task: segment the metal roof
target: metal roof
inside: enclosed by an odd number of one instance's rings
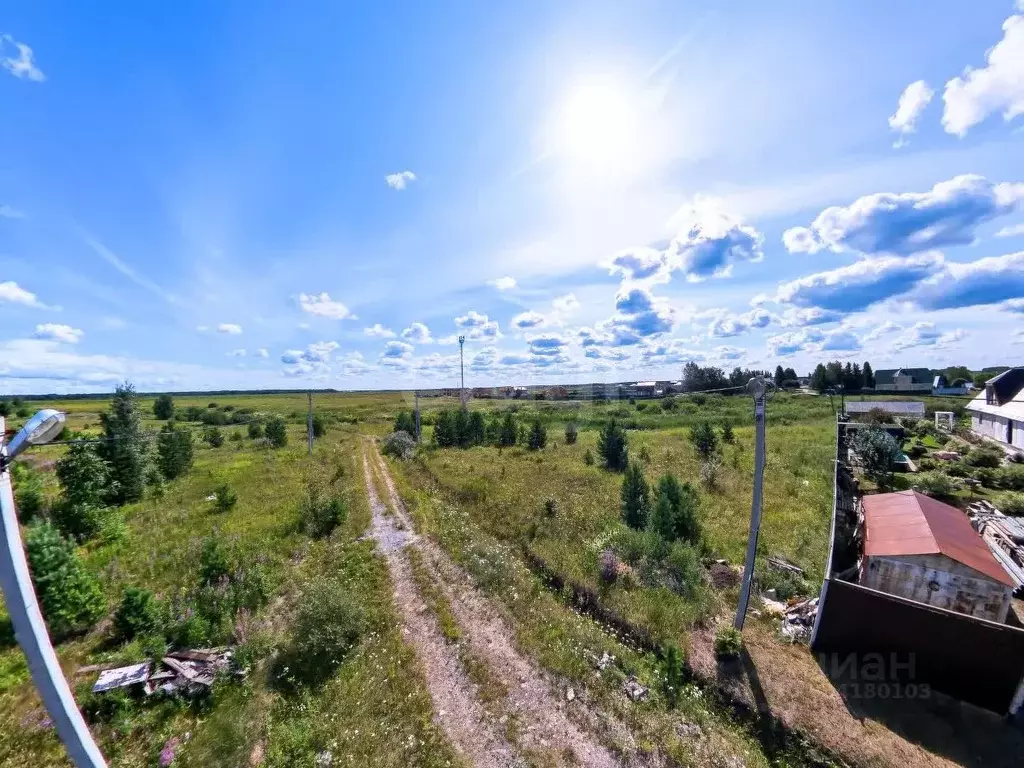
[[[920,401],[851,401],[847,400],[845,408],[847,413],[866,413],[871,410],[878,409],[894,414],[909,415],[925,415],[925,404]]]
[[[941,554],[1007,586],[1016,587],[1015,583],[997,561],[984,541],[972,527],[966,515],[957,508],[931,498],[914,490],[864,496],[863,503],[865,522],[864,556],[891,556]]]

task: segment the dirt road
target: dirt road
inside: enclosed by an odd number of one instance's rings
[[[525,765],[524,757],[543,756],[543,762],[609,768],[624,764],[593,735],[599,721],[580,699],[554,688],[552,682],[512,645],[513,633],[493,604],[473,587],[469,577],[432,542],[416,535],[387,469],[373,442],[366,441],[363,455],[365,477],[373,514],[372,531],[387,559],[407,637],[424,669],[439,723],[459,752],[474,766]],[[457,648],[442,635],[435,616],[427,609],[417,589],[406,550],[407,546],[418,549],[434,583],[445,595],[471,658],[487,667],[486,678],[497,680],[496,691],[488,691],[488,706],[483,705],[479,690],[468,675]],[[376,474],[388,503],[382,502],[373,478]],[[615,733],[619,742],[629,734]]]

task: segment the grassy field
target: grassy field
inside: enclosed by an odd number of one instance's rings
[[[125,529],[115,541],[93,541],[79,550],[88,567],[100,575],[111,611],[124,585],[145,587],[167,602],[196,585],[201,551],[209,537],[217,537],[240,563],[264,568],[270,601],[252,615],[239,615],[231,633],[253,666],[245,682],[219,682],[210,701],[189,706],[168,699],[156,705],[120,698],[103,702],[104,711],[91,717],[93,732],[112,766],[153,766],[170,738],[181,740],[175,765],[249,765],[255,753],[269,766],[311,765],[315,755],[326,749],[350,756],[350,764],[451,766],[457,760],[431,720],[431,704],[415,662],[397,630],[387,572],[371,543],[358,540],[368,525],[369,513],[356,454],[357,427],[334,422],[310,459],[306,457],[304,425],[289,425],[289,446],[280,450],[259,449],[248,439],[211,448],[198,441],[194,468],[185,477],[167,484],[162,494],[122,508]],[[320,688],[295,695],[280,692],[267,659],[275,648],[288,647],[291,618],[310,584],[325,579],[356,598],[369,616],[367,633],[336,675]],[[24,658],[7,630],[0,653],[0,766],[67,766],[62,749],[29,680]],[[74,670],[85,664],[134,663],[147,655],[137,642],[119,645],[111,639],[107,620],[87,635],[63,643],[57,650],[79,702],[87,708],[97,701],[89,692],[93,677],[74,678]],[[299,508],[309,473],[339,478],[337,486],[348,502],[348,519],[327,539],[313,540],[299,532]],[[70,428],[92,432],[105,402],[72,401],[49,404],[68,411]],[[305,404],[305,397],[283,398],[280,404],[257,398],[237,397],[234,405],[287,414]],[[206,496],[224,482],[238,494],[238,503],[228,512],[216,512]],[[52,447],[33,451],[51,490],[56,487],[48,464],[63,449]],[[345,403],[346,415],[361,408],[361,403]],[[245,427],[223,427],[226,434]]]
[[[266,596],[257,609],[234,617],[228,633],[251,669],[244,681],[220,681],[211,700],[198,704],[97,699],[89,694],[92,678],[73,675],[82,664],[135,663],[151,651],[137,640],[123,645],[112,639],[109,620],[59,646],[58,654],[104,752],[115,766],[154,766],[170,740],[178,739],[176,765],[308,765],[325,749],[348,765],[456,765],[459,761],[437,726],[419,666],[398,630],[387,569],[364,534],[370,519],[357,446],[361,435],[387,435],[397,413],[413,404],[410,393],[316,394],[314,408],[329,426],[310,460],[305,454],[306,396],[299,393],[175,398],[175,405],[280,415],[287,419],[290,443],[275,451],[248,439],[245,425],[222,425],[227,441],[215,449],[197,439],[196,462],[190,473],[118,512],[122,523],[78,550],[87,567],[100,576],[111,615],[124,586],[145,587],[166,603],[185,606],[195,598],[204,547],[215,537],[237,563],[260,569]],[[598,594],[602,606],[650,632],[657,641],[686,646],[688,633],[729,611],[736,591],[699,588],[686,593],[642,581],[608,587],[597,580],[598,556],[619,534],[620,475],[584,462],[586,452],[595,453],[598,426],[613,417],[627,425],[631,456],[641,458],[650,481],[667,471],[699,488],[704,557],[741,561],[747,535],[753,461],[753,416],[750,398],[711,396],[678,399],[668,410],[658,401],[596,403],[476,401],[471,408],[494,412],[513,408],[522,424],[539,417],[549,431],[548,447],[536,452],[521,448],[421,449],[413,461],[389,463],[420,532],[433,536],[509,614],[520,647],[551,673],[585,687],[639,736],[685,765],[717,765],[723,754],[744,754],[748,765],[769,764],[754,733],[691,685],[673,711],[656,685],[644,707],[626,706],[620,691],[624,674],[656,682],[661,673],[657,656],[622,642],[525,565],[533,557],[560,578]],[[826,556],[833,459],[834,417],[829,398],[779,393],[769,404],[762,552],[786,557],[805,568],[811,590],[819,585]],[[292,690],[281,684],[280,660],[294,641],[295,618],[324,582],[354,598],[366,621],[360,642],[322,685]],[[32,686],[5,616],[0,618],[0,697],[0,766],[55,766],[68,764]],[[347,520],[327,539],[312,539],[299,529],[300,508],[309,477],[327,478],[347,501]],[[714,489],[703,487],[688,430],[702,420],[734,427],[735,441],[722,446],[721,465]],[[70,400],[36,403],[66,411],[70,431],[95,436],[107,400]],[[52,465],[64,447],[36,447],[26,457],[52,499],[58,491]],[[419,589],[453,643],[460,631],[427,583]],[[426,444],[439,410],[458,406],[452,399],[421,399]],[[218,513],[206,498],[222,483],[237,492],[237,505]],[[679,735],[680,716],[709,736],[699,749]],[[149,396],[139,398],[147,432],[159,429]],[[593,661],[606,652],[617,663],[595,681]],[[570,420],[581,427],[577,444],[567,445],[562,430]],[[963,403],[928,400],[938,410]]]

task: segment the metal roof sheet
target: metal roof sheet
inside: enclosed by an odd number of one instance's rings
[[[942,554],[1004,585],[1015,587],[1015,583],[997,561],[982,538],[972,527],[966,515],[957,508],[931,498],[914,490],[864,496],[863,501],[866,532],[864,550],[865,556],[883,556]]]
[[[902,414],[917,414],[924,415],[926,410],[924,402],[918,401],[846,401],[846,413],[866,413],[873,409],[879,409],[889,413]]]

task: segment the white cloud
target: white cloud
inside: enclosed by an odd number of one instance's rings
[[[562,321],[579,309],[580,303],[576,296],[572,292],[563,296],[555,298],[552,303],[553,311],[557,321]]]
[[[734,360],[738,360],[744,357],[746,353],[746,349],[732,346],[722,345],[716,347],[712,350],[712,354],[715,359],[729,361]]]
[[[682,271],[688,282],[699,282],[711,277],[731,277],[733,265],[738,262],[760,262],[763,258],[763,236],[754,228],[743,223],[740,218],[723,210],[720,202],[711,198],[699,197],[678,211],[672,220],[682,229],[670,245],[668,259],[670,268]]]
[[[227,353],[227,356],[232,357],[245,357],[247,353],[245,349],[236,349]]]
[[[969,129],[994,113],[1001,112],[1006,122],[1024,112],[1024,15],[1009,16],[1003,24],[1003,38],[986,52],[986,66],[978,69],[967,68],[962,76],[954,78],[947,83],[943,97],[945,104],[942,123],[947,132],[963,137]]]
[[[200,333],[204,333],[208,331],[209,327],[205,325],[200,325],[196,326],[196,331]]]
[[[907,143],[906,136],[914,132],[916,128],[916,122],[934,96],[934,92],[923,79],[909,84],[899,98],[897,110],[888,121],[891,130],[898,131],[900,135],[893,146],[898,148]]]
[[[724,310],[714,311],[710,313],[713,317],[708,327],[709,336],[713,338],[724,338],[738,336],[753,330],[766,327],[776,318],[769,312],[762,308],[755,308],[745,313],[735,314]]]
[[[921,283],[908,297],[923,309],[952,309],[997,303],[1024,296],[1024,251],[1001,256],[989,257],[966,263],[946,262],[943,270]]]
[[[965,338],[968,334],[962,329],[958,329],[948,332],[940,332],[933,322],[923,321],[914,324],[906,334],[894,340],[890,346],[893,351],[900,351],[911,348],[924,346],[942,348],[948,348]]]
[[[269,351],[265,348],[260,348],[254,353],[256,357],[260,358],[264,358],[264,359],[269,357]]]
[[[391,359],[406,359],[410,358],[415,348],[410,344],[398,341],[390,341],[385,344],[385,349],[382,354],[382,358]]]
[[[853,332],[842,328],[826,331],[816,328],[805,328],[801,330],[768,337],[767,344],[769,354],[775,357],[785,357],[799,352],[814,353],[826,351],[836,353],[851,353],[859,351],[862,347],[861,341]]]
[[[46,305],[39,301],[35,294],[26,290],[13,281],[8,281],[4,282],[0,282],[0,302],[7,302],[20,304],[35,308],[47,308]]]
[[[405,170],[400,172],[389,174],[385,176],[385,181],[390,188],[400,191],[406,189],[407,185],[417,179],[416,175],[411,171]]]
[[[945,261],[940,254],[921,254],[916,256],[865,259],[850,265],[800,278],[780,285],[775,298],[778,302],[804,308],[813,307],[840,312],[859,312],[874,304],[906,294],[926,279],[940,271]]]
[[[542,327],[547,324],[547,319],[543,314],[531,310],[516,315],[511,321],[512,328],[516,330],[526,330]]]
[[[239,335],[244,331],[240,325],[231,323],[222,323],[217,326],[217,332],[229,335]]]
[[[500,291],[509,290],[515,288],[517,284],[515,279],[509,276],[504,276],[488,281],[488,284]]]
[[[14,76],[20,79],[26,79],[37,82],[45,81],[45,75],[34,65],[34,55],[32,49],[27,45],[14,40],[11,36],[5,34],[0,39],[0,53],[7,54],[12,48],[17,50],[17,56],[7,55],[0,57],[0,65]]]
[[[356,318],[343,303],[331,299],[328,293],[322,292],[318,294],[299,294],[298,300],[300,307],[303,311],[316,316],[339,320]]]
[[[497,321],[490,320],[487,315],[471,310],[467,314],[454,319],[455,325],[460,329],[468,340],[496,340],[502,338]],[[450,344],[457,343],[457,334],[439,339],[440,344]]]
[[[793,308],[786,310],[779,319],[780,324],[786,327],[802,327],[825,324],[839,321],[843,317],[842,313],[823,309],[816,307],[800,308]]]
[[[364,328],[364,334],[371,337],[382,338],[394,338],[396,335],[393,330],[383,327],[379,322],[370,327]]]
[[[0,218],[7,218],[16,219],[25,218],[25,214],[21,211],[9,205],[0,205]]]
[[[1024,223],[1015,225],[1004,227],[999,230],[995,233],[995,237],[1011,237],[1024,235]]]
[[[50,340],[74,344],[79,342],[83,335],[83,331],[64,324],[47,323],[36,325],[32,338],[43,340]]]
[[[404,329],[401,333],[401,337],[407,341],[416,344],[427,344],[433,341],[429,327],[420,322],[413,322],[410,326]]]
[[[565,347],[568,346],[569,341],[558,334],[551,333],[528,337],[527,341],[529,345],[529,350],[532,355],[543,356],[548,356],[560,354]]]
[[[929,192],[877,193],[859,198],[847,206],[832,206],[822,211],[808,227],[796,227],[784,231],[783,242],[791,253],[816,253],[824,249],[839,252],[850,250],[866,254],[911,254],[946,246],[974,243],[976,227],[985,221],[1013,211],[1024,196],[1024,184],[1016,183],[995,184],[978,175],[962,175],[936,184]]]
[[[686,348],[680,340],[674,339],[646,344],[642,347],[639,362],[642,367],[677,365],[689,362],[703,362],[706,358],[706,354],[698,350]]]

